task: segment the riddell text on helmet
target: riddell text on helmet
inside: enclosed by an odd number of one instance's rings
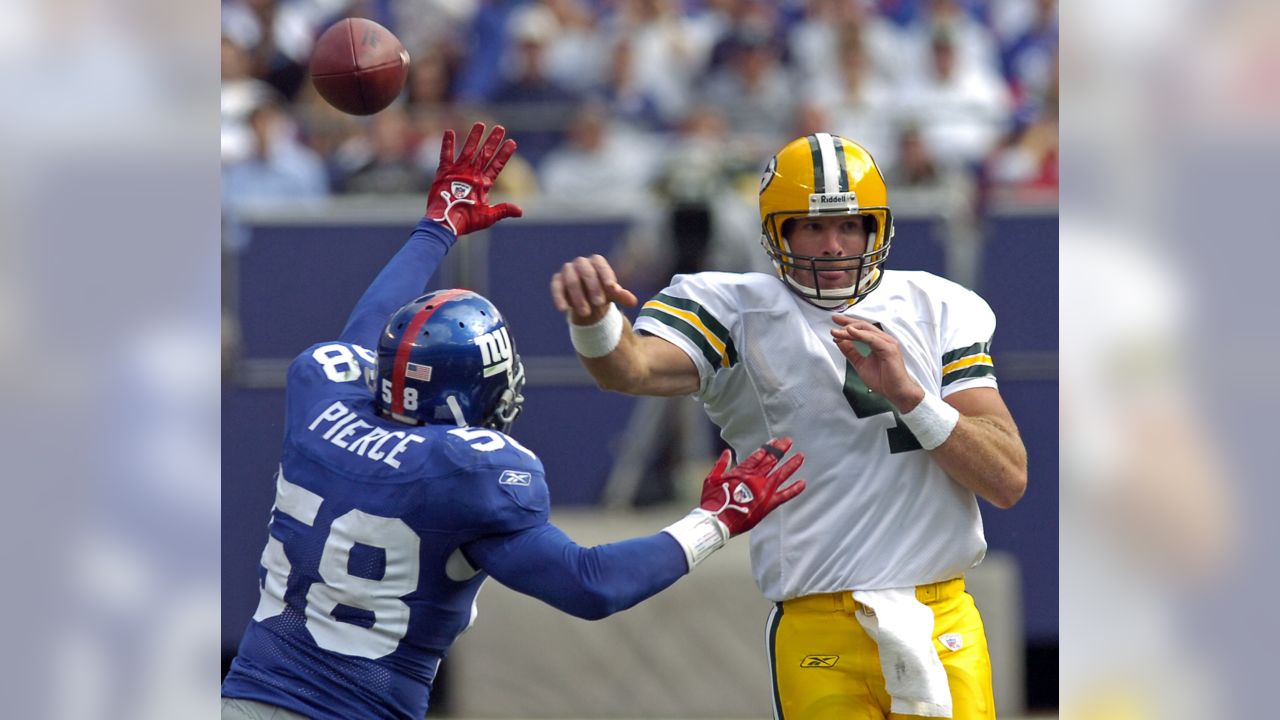
[[[835,209],[854,211],[858,209],[858,201],[854,192],[844,192],[842,193],[813,193],[809,195],[809,212],[829,211]]]

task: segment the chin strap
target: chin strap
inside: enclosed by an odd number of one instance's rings
[[[799,282],[785,272],[781,265],[775,260],[775,268],[782,281],[807,300],[810,304],[830,310],[841,309],[857,302],[859,293],[875,283],[880,277],[881,269],[877,267],[857,284],[834,289],[824,290],[816,289]],[[839,293],[834,296],[823,296],[819,293]]]
[[[450,395],[446,397],[446,404],[453,416],[456,424],[460,427],[466,427],[467,423],[463,412],[458,401],[454,395]]]

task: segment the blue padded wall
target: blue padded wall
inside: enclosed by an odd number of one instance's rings
[[[978,291],[989,302],[997,317],[997,329],[993,352],[1022,351],[1053,351],[1058,349],[1058,219],[1056,215],[995,217],[987,220],[981,267],[982,277]]]

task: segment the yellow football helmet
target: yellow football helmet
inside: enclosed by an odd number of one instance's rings
[[[789,142],[771,159],[760,183],[759,204],[762,227],[762,243],[772,260],[778,275],[791,289],[812,304],[829,309],[843,307],[855,303],[876,288],[882,279],[882,266],[888,254],[894,231],[885,182],[874,160],[866,149],[846,138],[826,133],[816,133]],[[871,219],[866,250],[862,255],[822,258],[794,254],[782,231],[784,223],[791,218],[832,215],[864,216]],[[819,260],[825,265],[840,262],[856,267],[855,282],[847,287],[831,289],[812,288],[798,281],[792,271],[801,270],[800,277],[816,277]]]

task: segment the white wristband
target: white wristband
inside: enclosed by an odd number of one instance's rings
[[[662,530],[672,536],[683,548],[690,570],[707,557],[724,545],[729,538],[728,528],[713,514],[703,508],[695,508],[687,516]]]
[[[582,326],[569,322],[571,341],[576,352],[585,358],[596,358],[606,356],[616,348],[620,340],[623,328],[623,316],[614,303],[610,303],[609,309],[603,318],[590,325]]]
[[[907,413],[900,415],[902,421],[910,430],[925,450],[933,450],[942,444],[950,435],[958,422],[960,415],[959,411],[938,396],[927,393],[917,406]]]

